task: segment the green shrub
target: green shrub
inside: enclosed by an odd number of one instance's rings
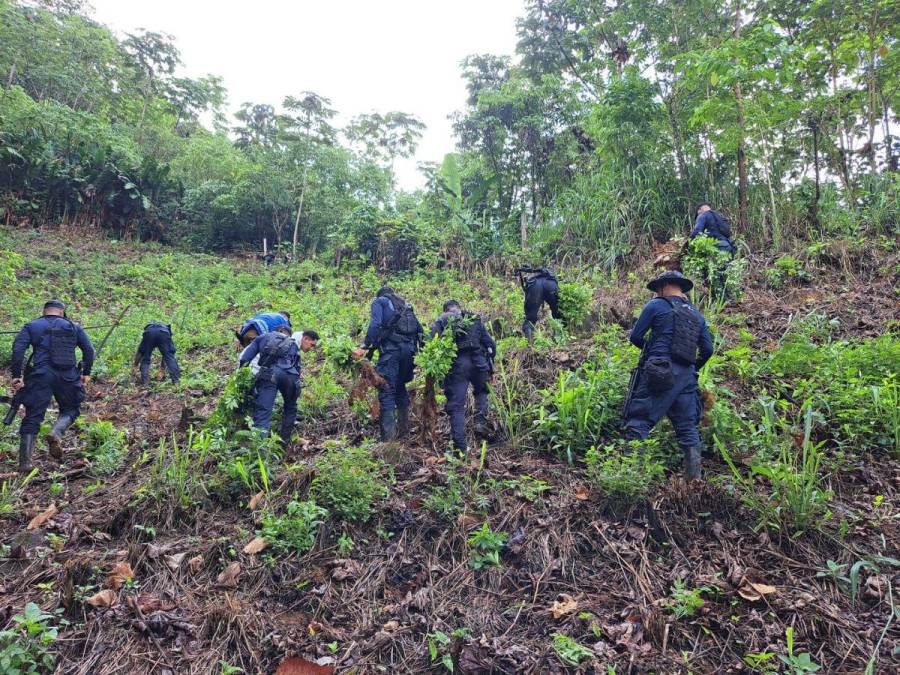
[[[580,370],[561,372],[555,388],[541,392],[544,400],[534,423],[540,437],[551,448],[572,463],[576,454],[582,452],[618,431],[621,409],[626,394],[629,371],[638,352],[622,344],[608,353],[601,354],[595,361],[586,362]]]
[[[320,526],[328,516],[328,511],[316,505],[315,501],[291,502],[287,505],[285,515],[277,516],[270,514],[262,519],[262,528],[259,533],[276,553],[295,553],[302,555],[311,549],[313,545]]]
[[[810,280],[810,276],[802,261],[790,255],[785,255],[780,257],[774,262],[774,266],[765,270],[765,276],[770,286],[774,288],[780,288],[789,283],[799,284],[808,283]]]
[[[564,664],[575,667],[579,666],[582,661],[594,658],[594,652],[578,643],[575,639],[560,633],[553,633],[553,646],[554,650]]]
[[[12,617],[13,628],[0,632],[0,673],[36,675],[43,672],[53,672],[55,668],[55,658],[48,649],[57,639],[58,629],[52,623],[56,618],[55,614],[44,612],[34,603],[28,603],[25,607],[23,613]]]
[[[486,522],[467,539],[471,551],[469,565],[474,569],[478,570],[490,566],[497,566],[501,565],[499,556],[507,541],[507,534],[502,532],[494,532]]]
[[[206,429],[224,429],[230,432],[242,428],[249,404],[251,391],[255,381],[255,376],[249,368],[239,368],[229,376],[215,409],[206,424]]]
[[[627,451],[608,445],[602,451],[592,447],[585,457],[588,479],[618,507],[631,507],[648,498],[663,481],[665,471],[662,463],[654,457],[653,451],[655,444],[649,440],[642,443],[632,442]]]
[[[746,273],[746,261],[741,259],[733,259],[729,253],[718,248],[716,244],[717,240],[711,237],[700,236],[690,240],[681,261],[681,267],[685,275],[709,289],[716,289],[719,295],[737,300],[742,297],[744,277]]]
[[[388,484],[393,482],[393,474],[383,461],[374,457],[367,447],[352,447],[350,448],[335,448],[326,452],[315,461],[316,474],[311,487],[311,493],[317,501],[329,507],[331,511],[340,517],[351,521],[364,522],[368,521],[372,514],[373,508],[389,494]]]
[[[126,431],[117,429],[112,422],[99,420],[81,425],[85,435],[87,443],[84,453],[91,462],[92,472],[101,475],[110,475],[115,473],[120,467],[128,452]]]
[[[347,336],[341,335],[327,340],[322,348],[327,360],[340,370],[347,372],[352,372],[357,362],[353,357],[352,352],[358,347],[353,339]]]
[[[593,289],[588,285],[577,282],[565,282],[559,284],[559,310],[568,326],[576,326],[582,324],[590,312]]]

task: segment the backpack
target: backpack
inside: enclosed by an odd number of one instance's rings
[[[694,364],[697,360],[698,343],[701,331],[701,314],[689,304],[684,302],[675,302],[667,298],[663,298],[668,302],[672,309],[671,315],[673,320],[673,332],[670,350],[672,358],[685,364]]]
[[[279,332],[274,332],[267,337],[264,347],[261,351],[259,365],[266,368],[271,367],[288,358],[294,344],[292,337],[283,334]]]
[[[716,224],[719,232],[725,237],[730,240],[732,235],[730,224],[728,220],[724,215],[717,211],[712,211],[715,215]]]
[[[48,350],[51,364],[57,369],[73,369],[77,364],[75,349],[77,345],[77,335],[74,324],[64,318],[65,323],[55,322],[48,331]]]
[[[394,309],[394,313],[390,320],[383,327],[383,331],[377,343],[381,344],[396,335],[406,338],[415,340],[421,330],[421,326],[415,314],[413,307],[398,296],[390,294],[385,296],[391,303]]]

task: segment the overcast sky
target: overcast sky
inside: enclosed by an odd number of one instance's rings
[[[422,184],[415,165],[421,161],[438,161],[455,146],[449,114],[464,107],[465,95],[459,64],[465,56],[475,53],[513,54],[515,46],[515,19],[523,14],[523,0],[174,0],[90,0],[97,20],[120,33],[142,28],[173,34],[184,61],[183,75],[200,76],[209,73],[223,77],[229,93],[229,109],[233,112],[245,101],[278,105],[285,95],[310,90],[330,98],[341,115],[340,123],[361,112],[399,110],[417,115],[428,126],[415,157],[396,166],[400,185],[409,189]]]

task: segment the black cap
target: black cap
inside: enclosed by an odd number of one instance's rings
[[[451,299],[443,303],[442,311],[446,312],[450,311],[450,309],[454,307],[461,308],[460,304],[457,300]]]
[[[52,308],[59,309],[65,311],[67,306],[61,301],[57,299],[51,299],[44,304],[43,308],[44,310]]]
[[[678,271],[666,271],[648,283],[647,288],[656,293],[661,285],[666,284],[675,284],[679,285],[682,291],[686,293],[690,291],[693,287],[693,282]]]

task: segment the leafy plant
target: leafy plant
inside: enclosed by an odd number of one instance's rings
[[[110,475],[115,473],[120,467],[128,452],[126,431],[117,429],[110,421],[98,420],[81,425],[88,441],[84,454],[90,459],[93,472],[100,475]]]
[[[593,289],[588,285],[577,282],[565,282],[559,284],[558,298],[559,310],[568,326],[578,326],[587,318],[593,293]]]
[[[432,377],[435,382],[442,382],[450,370],[457,353],[457,346],[451,330],[447,330],[439,335],[435,335],[426,341],[415,357],[415,363],[425,375]]]
[[[769,285],[775,288],[779,288],[783,286],[787,283],[808,283],[811,278],[802,261],[790,255],[784,255],[775,260],[774,266],[765,270],[765,274]]]
[[[665,471],[663,465],[653,455],[654,443],[649,441],[642,444],[633,442],[627,450],[607,445],[602,451],[592,447],[585,457],[587,478],[618,507],[630,507],[649,497],[663,481]]]
[[[298,502],[293,500],[287,504],[285,515],[277,516],[270,513],[262,519],[262,527],[259,533],[274,550],[279,553],[295,553],[301,556],[313,547],[319,527],[328,516],[328,511],[316,505],[315,501],[308,501]]]
[[[794,629],[790,625],[786,630],[787,654],[777,656],[788,668],[788,672],[792,675],[802,675],[819,671],[821,666],[812,661],[811,655],[807,652],[796,654],[794,652]]]
[[[229,432],[239,429],[243,424],[250,400],[250,393],[255,381],[255,376],[249,368],[238,368],[228,378],[216,406],[214,411],[207,421],[205,428],[210,429],[224,429]]]
[[[326,452],[315,461],[316,475],[312,483],[311,492],[315,499],[328,507],[339,517],[358,522],[368,521],[376,504],[389,494],[388,484],[393,482],[393,474],[383,461],[374,457],[367,447],[351,447],[349,448],[335,448]]]
[[[686,586],[683,579],[677,579],[674,583],[670,597],[668,608],[677,619],[695,616],[698,611],[706,603],[701,596],[705,593],[710,593],[718,590],[711,586],[705,585],[691,589]]]
[[[45,612],[34,603],[27,603],[22,614],[11,617],[15,628],[0,632],[0,672],[12,674],[19,673],[33,675],[54,670],[55,658],[48,648],[55,642],[59,629],[53,625],[60,610],[55,614]]]
[[[490,566],[500,566],[500,553],[504,547],[508,537],[506,533],[500,532],[493,532],[486,521],[482,527],[469,536],[468,542],[471,552],[469,565],[474,569],[478,570]]]
[[[560,633],[553,633],[553,647],[560,660],[567,665],[577,667],[585,660],[593,658],[594,654],[593,651],[581,645],[573,638]]]
[[[451,643],[451,637],[442,631],[435,631],[427,635],[428,648],[432,664],[440,662],[448,672],[454,672],[454,665],[452,656],[448,650]]]
[[[326,357],[334,366],[343,371],[348,372],[353,372],[357,363],[352,354],[357,347],[353,339],[347,336],[341,335],[327,340],[323,348]]]

